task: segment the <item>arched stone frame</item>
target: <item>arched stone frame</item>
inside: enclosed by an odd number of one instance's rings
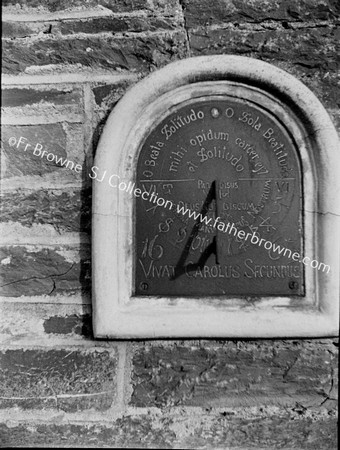
[[[192,58],[173,63],[152,74],[131,88],[115,108],[108,119],[99,143],[94,165],[102,172],[119,175],[122,181],[134,183],[136,164],[141,143],[152,127],[161,121],[171,106],[209,91],[214,83],[214,91],[222,94],[232,87],[251,90],[253,95],[265,97],[274,113],[284,121],[299,149],[303,172],[304,200],[303,204],[305,255],[332,266],[329,274],[306,266],[306,296],[298,301],[288,297],[264,297],[251,305],[239,297],[225,303],[221,299],[148,297],[133,297],[134,199],[131,195],[113,188],[105,181],[94,180],[92,253],[93,257],[93,278],[94,333],[98,338],[212,337],[289,337],[328,336],[338,334],[339,279],[340,179],[337,175],[340,168],[340,155],[337,134],[327,113],[314,94],[294,77],[270,64],[243,57],[222,55]]]

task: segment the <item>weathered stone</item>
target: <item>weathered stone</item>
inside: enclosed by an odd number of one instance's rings
[[[29,23],[21,22],[5,21],[2,23],[3,29],[2,36],[5,38],[23,38],[28,37],[34,35],[38,35],[38,33],[42,33],[47,34],[49,33],[51,28],[51,24],[47,22],[37,22]]]
[[[172,21],[161,18],[144,16],[146,17],[114,17],[103,17],[91,19],[84,21],[65,21],[56,26],[57,30],[63,34],[82,33],[90,34],[104,32],[110,32],[114,33],[121,32],[135,32],[168,30],[175,29],[178,25],[177,21],[173,20]]]
[[[287,415],[262,418],[258,416],[250,418],[234,418],[232,413],[229,415],[227,411],[225,415],[221,414],[221,417],[212,423],[205,425],[201,422],[201,427],[195,429],[195,432],[188,436],[183,443],[183,447],[196,448],[211,448],[250,449],[284,449],[288,450],[297,449],[301,450],[306,449],[336,449],[336,420],[334,417],[329,419],[316,421],[314,417],[302,420],[296,420],[296,417]]]
[[[4,178],[9,178],[14,176],[29,175],[40,175],[54,171],[61,171],[70,170],[63,166],[57,165],[55,162],[49,161],[44,157],[39,156],[39,149],[47,151],[63,159],[67,158],[66,149],[67,136],[62,124],[59,123],[55,124],[14,126],[3,126],[1,139],[6,160],[6,165]],[[33,153],[37,147],[36,155]]]
[[[93,92],[96,105],[102,108],[108,109],[112,109],[114,105],[124,94],[129,84],[128,80],[126,82],[115,85],[108,84],[102,85],[97,86],[93,88]]]
[[[311,69],[297,64],[293,64],[288,61],[269,61],[273,64],[286,71],[304,83],[320,100],[326,108],[332,109],[336,109],[340,108],[340,93],[338,76],[337,71],[324,72],[322,68],[318,69]]]
[[[67,21],[61,22],[57,28],[63,34],[86,33],[113,32],[111,33],[129,31],[129,25],[128,21],[124,18],[110,17],[102,17],[81,21]],[[138,21],[137,21],[130,31],[144,31],[143,28],[139,30]]]
[[[15,192],[7,193],[2,195],[1,200],[2,213],[0,218],[0,222],[15,222],[27,227],[37,224],[52,225],[59,232],[71,231],[84,232],[89,232],[91,225],[91,189],[79,190],[74,190],[70,189],[66,191],[56,190],[46,190],[42,189],[37,191],[29,192],[22,190]]]
[[[167,407],[183,405],[213,407],[233,407],[271,405],[293,406],[297,403],[310,405],[320,404],[327,399],[332,385],[333,369],[336,364],[334,352],[335,348],[330,341],[316,343],[305,341],[270,342],[266,341],[261,342],[251,341],[249,342],[228,342],[217,347],[203,346],[187,347],[181,346],[165,347],[157,346],[137,347],[133,361],[133,382],[134,388],[131,400],[132,405],[142,407],[150,406]]]
[[[6,341],[13,342],[13,340],[27,337],[37,342],[56,339],[63,339],[66,344],[70,341],[82,343],[82,341],[92,339],[92,333],[90,295],[86,295],[79,293],[68,295],[68,293],[64,293],[58,296],[45,297],[46,301],[45,303],[41,297],[37,297],[34,303],[27,301],[15,301],[11,298],[6,301],[5,297],[0,304],[0,331],[1,341]]]
[[[236,54],[264,59],[270,62],[275,61],[284,61],[310,69],[321,69],[324,71],[330,71],[338,69],[339,41],[334,28],[326,27],[307,30],[267,31],[258,31],[222,29],[214,29],[208,28],[204,30],[191,31],[190,36],[190,44],[194,55],[213,54],[225,53],[228,54]]]
[[[115,420],[106,425],[102,423],[74,424],[37,423],[3,424],[0,429],[4,445],[9,446],[72,446],[84,446],[122,448],[183,448],[194,449],[221,448],[233,450],[240,449],[275,449],[290,450],[294,449],[305,450],[336,450],[336,438],[337,422],[335,417],[322,417],[315,415],[311,417],[299,417],[294,413],[275,414],[271,412],[265,414],[257,411],[252,419],[240,413],[226,411],[221,413],[203,413],[183,411],[178,415],[169,413],[165,415],[153,414],[140,414],[133,416],[129,415]]]
[[[42,90],[31,87],[22,89],[16,88],[4,88],[2,92],[2,107],[21,107],[45,102],[52,103],[55,105],[73,105],[81,103],[82,99],[81,90],[77,87],[62,88],[58,89],[52,88],[48,90]]]
[[[332,119],[334,125],[337,130],[337,131],[340,137],[340,112],[336,111],[329,111],[329,113]]]
[[[19,297],[23,295],[55,295],[62,292],[70,294],[80,290],[85,292],[90,289],[90,271],[89,250],[87,246],[82,245],[80,249],[74,249],[65,247],[45,248],[14,246],[3,247],[0,251],[0,261],[2,277],[0,289],[0,294],[4,296]]]
[[[55,22],[50,21],[42,22],[3,22],[3,37],[10,38],[18,38],[34,36],[42,33],[47,35],[51,34],[56,35],[60,33],[64,35],[80,33],[88,34],[92,34],[104,32],[112,33],[131,32],[135,32],[173,30],[180,26],[179,20],[173,16],[165,18],[145,15],[146,16],[136,16],[116,17],[112,16],[106,17],[91,18],[86,20],[71,20]]]
[[[86,409],[106,410],[110,407],[115,397],[115,381],[116,359],[107,351],[84,351],[68,349],[59,350],[55,349],[51,350],[19,350],[5,350],[0,353],[0,403],[1,407],[42,408],[55,408],[69,412],[80,411]]]
[[[51,334],[73,334],[73,333],[89,338],[93,338],[92,325],[92,316],[88,314],[83,315],[79,315],[73,314],[74,315],[63,317],[65,316],[55,316],[51,317],[44,322],[44,328],[46,333]]]
[[[42,66],[52,64],[80,64],[86,67],[93,67],[101,69],[149,70],[153,67],[159,67],[170,61],[184,57],[187,51],[186,44],[186,32],[170,32],[166,35],[150,35],[146,37],[114,38],[101,37],[69,39],[65,40],[49,39],[33,41],[28,47],[26,43],[17,40],[3,42],[3,67],[4,73],[21,73],[31,66]]]
[[[242,23],[243,22],[258,22],[271,20],[276,21],[288,21],[297,22],[315,20],[327,20],[339,17],[339,6],[336,1],[322,0],[279,0],[274,2],[270,0],[259,0],[250,2],[242,0],[218,0],[213,2],[209,2],[200,0],[183,0],[185,18],[187,27],[192,28],[199,26],[214,25],[230,22]]]
[[[63,11],[66,9],[76,9],[80,7],[85,8],[94,8],[100,6],[114,12],[127,12],[142,9],[150,8],[151,6],[148,0],[86,0],[86,2],[83,0],[3,0],[3,6],[8,8],[4,10],[11,9],[20,7],[24,10],[31,10],[34,8],[40,11],[47,11],[52,12]]]

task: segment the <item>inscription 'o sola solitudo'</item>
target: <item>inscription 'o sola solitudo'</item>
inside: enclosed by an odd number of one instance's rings
[[[194,109],[191,109],[190,114],[183,116],[179,115],[175,118],[172,119],[166,124],[162,127],[161,132],[165,137],[166,141],[167,140],[180,129],[186,125],[187,125],[198,120],[202,120],[205,116],[203,111],[200,110],[196,112]]]

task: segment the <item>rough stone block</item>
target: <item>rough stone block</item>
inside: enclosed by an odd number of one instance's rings
[[[318,69],[312,69],[291,63],[288,61],[270,61],[270,62],[294,76],[301,81],[317,96],[324,106],[325,108],[335,110],[340,108],[340,98],[339,77],[337,71],[329,71],[325,72],[322,68]]]
[[[170,30],[174,30],[181,27],[182,23],[181,18],[174,15],[166,17],[156,17],[152,15],[145,14],[136,16],[114,16],[90,18],[86,20],[68,20],[52,21],[50,20],[38,22],[25,22],[3,21],[3,37],[8,38],[19,38],[37,36],[38,34],[53,35],[67,35],[81,33],[85,34],[108,33],[119,33],[132,32],[136,33],[141,32]]]
[[[65,247],[43,248],[35,246],[10,246],[1,248],[0,253],[0,262],[2,278],[0,289],[0,294],[7,297],[19,297],[25,295],[31,296],[42,295],[54,295],[62,293],[69,294],[79,291],[88,292],[90,288],[90,268],[89,251],[88,246],[82,245],[80,249],[77,249]]]
[[[3,21],[2,25],[3,29],[2,36],[4,38],[26,38],[34,35],[38,35],[39,33],[48,34],[50,32],[52,25],[50,22],[31,22],[27,23],[23,22]]]
[[[0,406],[5,407],[19,407],[25,409],[55,408],[69,412],[81,411],[85,409],[106,410],[110,407],[115,398],[115,381],[116,359],[109,351],[90,351],[70,349],[54,350],[31,349],[19,349],[17,350],[3,350],[0,354]]]
[[[91,189],[77,190],[68,189],[64,191],[60,190],[42,190],[28,192],[24,190],[3,194],[0,199],[2,211],[0,219],[1,223],[10,222],[16,222],[26,227],[30,227],[35,224],[50,225],[59,232],[90,232],[91,226]]]
[[[321,417],[315,414],[310,417],[300,417],[295,413],[290,414],[286,412],[279,413],[271,411],[264,413],[256,409],[252,412],[238,413],[234,411],[225,411],[208,413],[182,410],[180,414],[161,414],[153,413],[133,415],[126,415],[113,421],[109,424],[99,423],[74,424],[70,423],[12,423],[0,425],[0,432],[5,446],[59,446],[63,447],[84,446],[120,448],[153,448],[219,449],[239,450],[243,449],[320,450],[333,450],[337,448],[336,442],[337,422],[335,417]]]
[[[186,32],[170,32],[166,35],[137,36],[125,38],[109,38],[105,37],[77,38],[61,40],[55,39],[40,39],[32,41],[29,46],[24,42],[16,40],[3,42],[3,72],[10,74],[21,73],[31,66],[43,66],[53,64],[79,64],[84,67],[94,67],[98,69],[103,69],[137,71],[147,71],[151,68],[159,67],[173,60],[182,58],[187,55],[186,38]]]
[[[49,153],[56,155],[57,158],[67,159],[66,148],[67,136],[62,124],[50,124],[26,126],[3,126],[1,139],[5,158],[5,171],[2,177],[9,178],[14,176],[31,175],[42,175],[54,171],[61,171],[69,170],[64,166],[59,166],[55,161],[48,161],[46,156],[41,157],[42,153],[38,150],[45,150]]]
[[[44,323],[44,329],[47,334],[55,334],[60,335],[73,334],[77,334],[87,338],[93,338],[92,325],[92,317],[90,314],[78,315],[74,314],[69,316],[54,316],[47,319]]]
[[[56,105],[72,106],[81,104],[82,100],[81,88],[72,86],[65,88],[55,88],[45,89],[33,87],[26,88],[11,88],[7,87],[2,90],[2,107],[18,107],[31,106],[37,104],[44,104],[49,103]]]
[[[130,32],[141,32],[152,31],[173,30],[177,28],[181,25],[176,18],[172,16],[173,20],[169,20],[169,17],[165,18],[145,15],[133,17],[134,16],[117,17],[113,16],[109,17],[103,17],[91,19],[84,21],[68,21],[62,22],[56,26],[56,31],[59,31],[63,34],[67,34],[82,33],[91,34],[103,32],[115,33]],[[52,30],[54,31],[54,26]]]
[[[85,9],[100,7],[104,7],[113,12],[129,12],[142,9],[150,8],[152,4],[147,0],[86,0],[86,3],[82,0],[10,0],[4,0],[2,2],[6,12],[19,9],[19,10],[32,12],[32,10],[55,12],[63,11],[66,9],[75,10],[80,8]]]
[[[106,111],[111,111],[114,106],[125,93],[129,86],[129,82],[127,81],[122,83],[114,85],[110,84],[104,84],[93,87],[93,93],[95,102],[97,107]]]
[[[315,20],[327,20],[339,17],[340,8],[336,1],[328,0],[279,0],[274,2],[270,0],[258,0],[254,1],[234,0],[219,0],[212,2],[201,0],[184,0],[183,2],[186,24],[190,29],[198,26],[215,25],[229,22],[244,23],[242,22],[258,23],[262,21],[270,21],[297,22]]]
[[[340,139],[340,110],[334,110],[332,111],[328,111],[335,127],[337,130]]]
[[[45,341],[62,340],[67,344],[69,341],[83,343],[93,339],[91,316],[90,296],[81,294],[70,295],[63,293],[57,296],[41,297],[29,297],[29,293],[26,293],[26,297],[16,302],[12,297],[7,301],[3,298],[0,304],[0,335],[1,342],[11,342],[22,339],[23,347],[29,340],[39,343]]]
[[[268,405],[293,406],[297,403],[309,405],[320,404],[328,398],[332,386],[334,369],[336,362],[336,350],[330,341],[315,343],[304,341],[273,342],[269,341],[251,342],[227,342],[219,347],[205,346],[179,346],[167,347],[157,346],[137,347],[133,361],[133,382],[134,388],[131,400],[132,405],[142,407],[156,406],[161,407],[186,406],[215,407],[234,407]]]
[[[236,54],[263,59],[272,62],[284,61],[309,69],[319,69],[323,71],[335,71],[338,67],[339,45],[336,28],[324,27],[305,30],[296,30],[278,31],[274,30],[266,31],[261,31],[222,29],[216,29],[208,28],[204,30],[198,30],[190,32],[190,44],[194,55],[221,54]]]

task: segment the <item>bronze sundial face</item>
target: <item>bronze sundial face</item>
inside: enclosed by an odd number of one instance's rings
[[[135,294],[150,296],[279,296],[304,296],[304,275],[302,263],[274,251],[265,241],[299,253],[303,258],[302,219],[302,186],[300,164],[296,147],[285,127],[271,112],[250,101],[225,95],[205,97],[185,102],[170,111],[167,117],[150,131],[140,150],[136,175],[136,185],[146,195],[135,199]],[[264,240],[261,245],[251,243],[250,234]],[[240,239],[234,229],[249,234],[247,239]]]

